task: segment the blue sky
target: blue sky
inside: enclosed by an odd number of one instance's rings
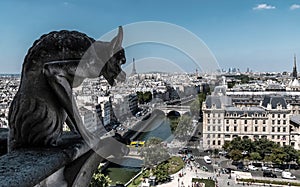
[[[85,0],[63,1],[53,0],[49,1],[43,0],[9,0],[0,2],[0,73],[19,73],[27,51],[34,41],[42,35],[51,31],[64,29],[81,31],[96,39],[119,26],[142,21],[160,21],[175,24],[185,28],[199,37],[209,48],[216,58],[221,68],[237,67],[244,71],[248,67],[256,71],[291,71],[294,53],[300,58],[300,0],[294,0],[192,0],[188,1],[166,0],[111,0],[103,1],[97,0],[91,1]],[[142,50],[127,50],[128,62],[142,51],[147,52],[144,45]],[[172,50],[166,50],[165,58],[172,57]],[[177,58],[178,62],[184,60],[184,58]],[[190,67],[187,71],[193,71],[194,67]],[[155,49],[148,49],[154,51],[155,54]]]

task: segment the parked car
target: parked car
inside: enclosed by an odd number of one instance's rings
[[[262,166],[262,171],[271,171],[272,169],[266,166]]]
[[[274,168],[274,170],[273,168],[274,172],[283,172],[283,170],[279,168]]]
[[[232,170],[233,172],[233,169],[231,168],[221,168],[222,173],[225,174],[230,174]]]
[[[252,171],[257,171],[258,169],[256,166],[252,165],[248,165],[248,169]]]
[[[249,172],[249,168],[245,167],[241,170],[244,172]]]
[[[244,166],[243,163],[241,163],[237,165],[237,169],[239,170],[243,170]]]
[[[204,156],[204,159],[205,163],[209,164],[213,163],[212,162],[209,156]]]
[[[264,170],[263,173],[263,177],[268,177],[277,178],[277,175],[271,171],[269,170]]]
[[[230,164],[237,166],[241,164],[243,164],[243,162],[237,161],[232,161],[232,163]]]
[[[294,179],[295,181],[296,178],[292,173],[287,171],[283,171],[282,174],[282,178],[287,179]]]
[[[256,167],[260,167],[259,168],[263,166],[263,164],[258,162],[256,162],[258,163],[254,162],[250,165],[252,165]]]

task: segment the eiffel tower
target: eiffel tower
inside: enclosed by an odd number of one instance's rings
[[[136,74],[137,74],[135,66],[135,59],[133,57],[133,64],[132,71],[130,75],[131,76],[135,75]]]

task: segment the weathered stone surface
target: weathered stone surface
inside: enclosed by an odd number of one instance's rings
[[[37,148],[19,149],[11,152],[0,157],[0,186],[3,187],[11,186],[14,187],[31,187],[37,184],[61,168],[71,163],[81,156],[85,154],[89,150],[90,150],[89,146],[82,142],[77,143],[63,148]]]

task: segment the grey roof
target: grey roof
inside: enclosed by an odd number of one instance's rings
[[[225,95],[226,93],[226,88],[223,86],[216,86],[214,89],[213,95],[214,94],[220,94]]]
[[[211,95],[207,97],[205,103],[206,101],[206,107],[211,109],[214,104],[216,108],[220,109],[224,106],[232,106],[232,99],[230,97],[222,95],[223,96],[215,95]]]
[[[287,104],[285,98],[283,96],[271,95],[266,95],[263,100],[262,105],[263,107],[267,108],[268,104],[271,104],[271,108],[274,109],[276,109],[278,105],[281,105],[283,109],[287,109]]]
[[[260,107],[245,107],[241,108],[237,107],[226,107],[225,109],[225,113],[227,113],[231,114],[235,113],[239,115],[246,114],[249,116],[251,116],[255,114],[255,113],[260,114],[266,113],[265,109],[264,109]]]
[[[290,121],[293,122],[291,124],[295,126],[299,126],[300,124],[300,115],[293,115],[290,117]]]

